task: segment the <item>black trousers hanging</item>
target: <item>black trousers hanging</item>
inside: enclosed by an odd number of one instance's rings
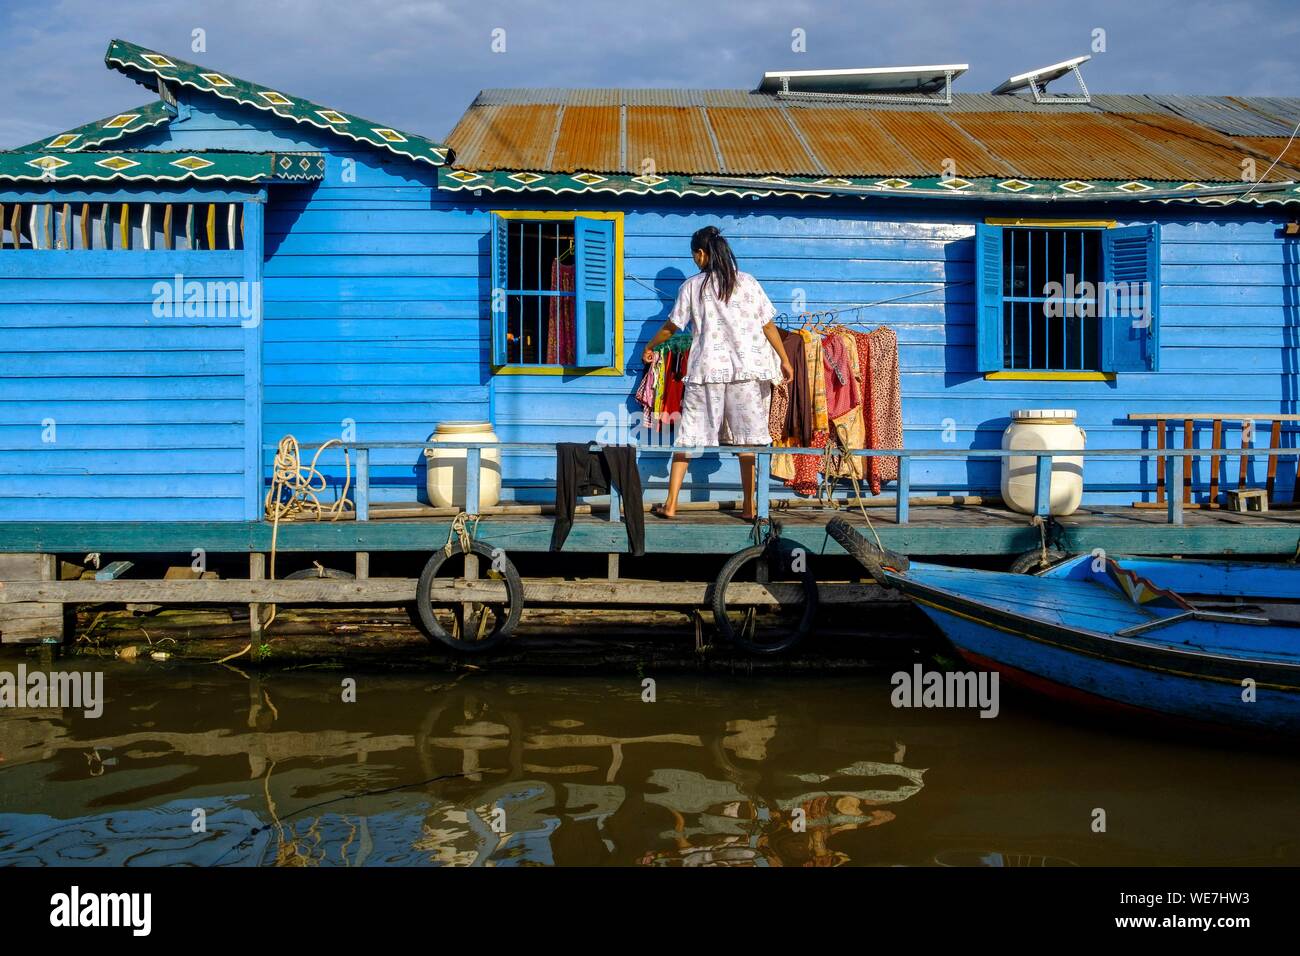
[[[644,534],[643,493],[636,461],[635,449],[631,446],[607,446],[598,451],[590,448],[588,444],[561,443],[556,446],[556,513],[550,551],[560,551],[571,529],[577,496],[608,494],[611,486],[617,490],[623,501],[623,520],[626,526],[631,554],[639,556],[645,553]]]

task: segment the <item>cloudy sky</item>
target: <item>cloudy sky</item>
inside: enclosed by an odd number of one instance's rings
[[[1083,69],[1093,91],[1299,95],[1300,4],[1293,0],[1035,0],[935,0],[923,2],[756,0],[495,2],[488,0],[145,0],[112,4],[97,0],[0,1],[0,60],[5,66],[0,92],[0,148],[10,148],[150,100],[150,94],[102,64],[109,39],[122,38],[357,114],[441,139],[479,89],[496,86],[645,86],[753,88],[764,69],[812,69],[962,62],[972,65],[957,89],[986,92],[1008,75],[1104,47]],[[791,50],[796,29],[806,36],[806,53]],[[202,30],[207,52],[192,52],[194,31]]]

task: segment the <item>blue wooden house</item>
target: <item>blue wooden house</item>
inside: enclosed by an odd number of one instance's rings
[[[1050,96],[1034,85],[997,93],[864,93],[768,78],[757,90],[512,89],[483,91],[444,141],[436,141],[116,39],[105,62],[149,91],[142,106],[0,155],[0,522],[258,520],[275,439],[423,442],[442,420],[489,420],[504,442],[588,441],[612,423],[635,422],[641,346],[665,319],[678,285],[692,270],[687,238],[700,225],[716,223],[794,327],[804,312],[835,311],[839,321],[897,331],[907,448],[996,448],[1012,408],[1076,408],[1092,449],[1147,447],[1157,440],[1143,413],[1183,417],[1277,414],[1282,443],[1295,443],[1286,416],[1300,412],[1300,255],[1293,226],[1300,188],[1300,148],[1285,152],[1300,116],[1300,99],[1132,95]],[[413,502],[424,498],[423,455],[413,449],[375,449],[369,462],[372,501]],[[1152,461],[1119,457],[1088,462],[1088,501],[1121,504],[1153,494]],[[912,491],[974,494],[997,489],[997,461],[917,459]],[[509,452],[502,467],[506,500],[545,501],[553,497],[554,453],[536,448]],[[693,464],[694,496],[735,497],[734,463],[708,458]],[[546,321],[556,297],[576,316],[574,343],[558,349]],[[1054,281],[1078,313],[1053,317],[1041,307]],[[667,460],[646,456],[641,465],[653,498]],[[1199,495],[1213,478],[1204,458],[1190,470]],[[550,282],[557,262],[574,267],[572,288]],[[1112,289],[1135,290],[1128,312],[1105,299]],[[1295,467],[1284,461],[1274,479],[1289,493]],[[1193,442],[1210,442],[1209,427],[1193,429]]]

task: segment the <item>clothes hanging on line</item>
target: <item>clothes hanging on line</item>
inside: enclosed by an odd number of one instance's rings
[[[654,430],[664,424],[673,424],[680,415],[682,398],[688,369],[688,364],[693,335],[679,332],[654,349],[654,359],[647,368],[634,396],[643,409],[643,424],[647,429]]]
[[[845,449],[901,448],[903,439],[897,334],[884,325],[868,333],[837,326],[822,336],[806,330],[787,333],[787,354],[796,342],[803,354],[788,394],[773,398],[783,407],[773,408],[770,426],[775,447],[823,447],[832,439]],[[775,454],[772,461],[772,473],[799,494],[816,494],[816,476],[822,464],[822,456]],[[845,456],[840,465],[844,475],[868,480],[873,494],[879,494],[884,483],[898,478],[898,460],[894,456],[875,458]],[[807,411],[811,431],[802,433],[803,412]]]
[[[903,448],[903,422],[901,406],[900,366],[897,334],[890,327],[882,326],[869,333],[854,333],[865,378],[865,448]],[[884,482],[896,480],[899,475],[899,464],[896,455],[866,458],[866,476],[873,494],[879,494]]]
[[[578,496],[609,494],[611,486],[620,494],[622,502],[622,519],[626,527],[630,552],[636,556],[645,555],[644,532],[643,494],[634,446],[606,446],[599,450],[592,449],[589,444],[561,443],[556,446],[556,515],[550,547],[551,551],[560,551],[571,529]]]
[[[572,295],[548,296],[547,343],[546,363],[570,366],[576,364],[576,336],[575,313],[576,297]],[[574,292],[576,288],[576,273],[574,265],[561,263],[558,258],[551,260],[551,290],[558,292]]]

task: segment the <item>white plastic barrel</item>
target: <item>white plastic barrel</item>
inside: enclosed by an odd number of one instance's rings
[[[438,507],[465,507],[466,465],[467,450],[462,448],[426,448],[426,487],[430,503]],[[439,422],[430,442],[498,442],[490,422],[460,421]],[[484,448],[481,453],[479,504],[480,508],[490,507],[499,503],[501,485],[500,450]]]
[[[1068,409],[1022,409],[1013,411],[1012,420],[1004,432],[1002,446],[1004,450],[1035,449],[1084,449],[1086,441],[1085,431],[1075,424],[1076,411]],[[1030,456],[1010,456],[1002,459],[1001,488],[1002,496],[1008,508],[1024,514],[1034,514],[1037,458]],[[1050,515],[1061,516],[1072,514],[1080,505],[1083,492],[1083,456],[1058,456],[1053,459],[1050,487]]]

